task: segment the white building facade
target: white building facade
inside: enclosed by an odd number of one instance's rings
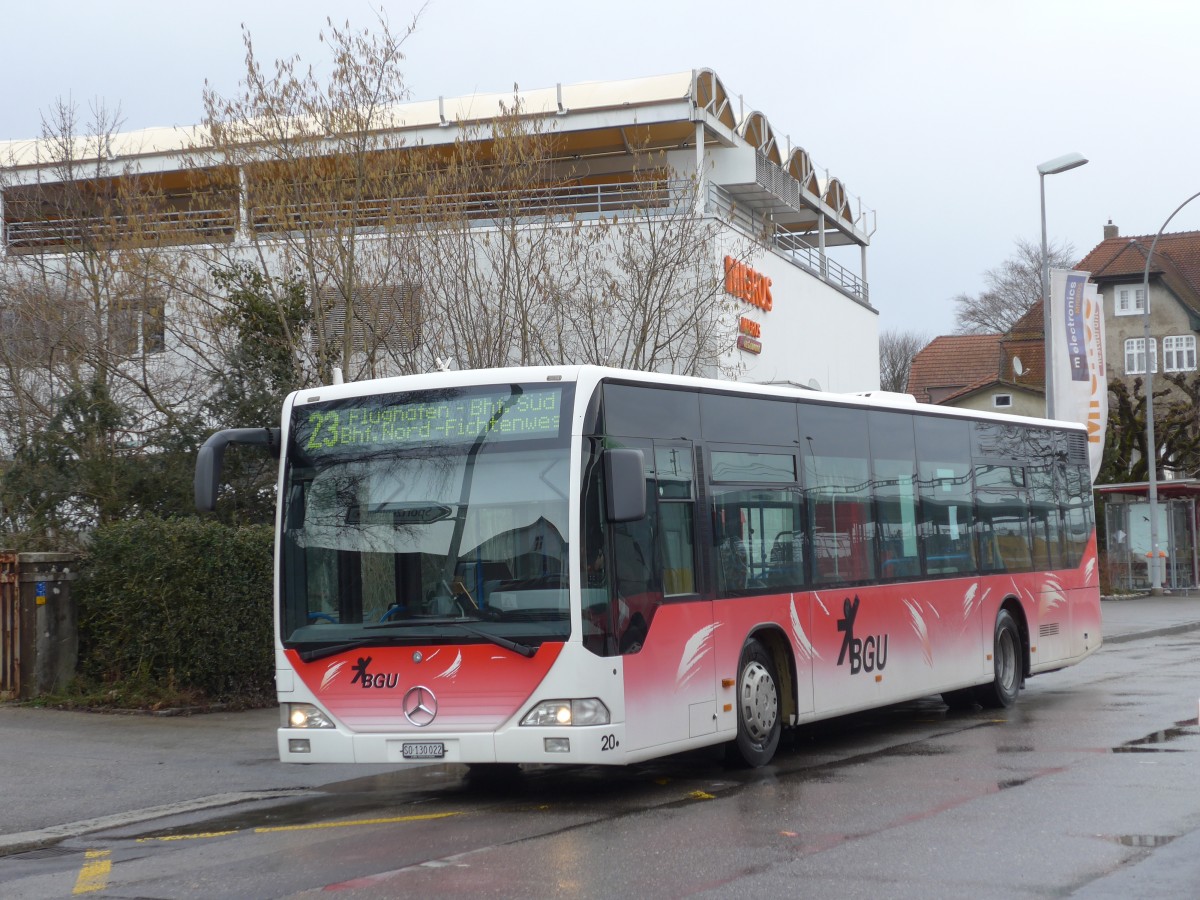
[[[712,70],[699,69],[665,76],[403,104],[389,111],[387,126],[396,147],[434,149],[464,140],[490,141],[490,124],[501,111],[515,109],[553,138],[555,181],[515,214],[529,237],[548,227],[587,229],[619,217],[640,217],[642,229],[652,229],[657,216],[677,215],[680,201],[693,205],[689,213],[704,223],[713,239],[695,248],[710,272],[723,273],[723,316],[709,324],[723,348],[718,364],[690,372],[840,392],[878,389],[878,314],[871,301],[866,276],[866,250],[874,230],[874,213],[848,194],[842,182],[816,167],[806,150],[780,141],[763,113],[745,110]],[[128,239],[156,239],[169,227],[174,252],[255,262],[277,256],[284,243],[255,202],[252,166],[222,160],[204,129],[155,129],[112,136],[102,153],[81,145],[71,178],[87,180],[90,163],[103,161],[109,174],[91,180],[111,184],[121,177],[154,178],[160,192],[140,220],[79,222],[46,212],[45,196],[67,177],[47,145],[36,140],[0,143],[3,176],[3,263],[65,257],[83,230],[117,230]],[[141,356],[175,353],[193,359],[204,356],[202,335],[169,328],[181,298],[161,295],[135,311]],[[422,283],[419,264],[381,293],[397,307],[386,312],[387,321],[404,327],[408,352],[442,328],[437,316],[417,308],[423,290],[430,299],[438,290]],[[474,242],[500,230],[481,202],[467,211]],[[649,197],[637,171],[651,153],[668,172]],[[362,220],[363,240],[386,240],[386,214]],[[533,316],[536,328],[554,330],[554,318]],[[373,210],[396,205],[398,198],[378,197]],[[315,274],[309,288],[314,295],[326,289]],[[562,358],[561,363],[611,361]]]

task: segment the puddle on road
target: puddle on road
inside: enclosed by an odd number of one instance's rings
[[[1139,848],[1156,848],[1164,846],[1172,842],[1177,837],[1174,835],[1105,835],[1104,837],[1124,846]]]
[[[1023,786],[1034,779],[1036,775],[1026,777],[997,782],[998,791],[1002,791]]]
[[[1197,730],[1200,721],[1196,718],[1176,722],[1174,727],[1159,730],[1137,739],[1131,740],[1112,748],[1111,752],[1116,753],[1177,752],[1186,752],[1181,748],[1161,746],[1182,737],[1189,737],[1200,735],[1200,730]]]
[[[905,757],[932,757],[955,754],[960,751],[953,747],[918,743],[916,744],[902,745],[891,750],[888,756]]]

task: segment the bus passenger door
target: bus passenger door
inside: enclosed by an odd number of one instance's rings
[[[638,644],[630,644],[623,650],[627,720],[626,741],[630,751],[678,742],[716,731],[716,699],[712,605],[701,600],[698,591],[696,483],[694,451],[689,441],[655,441],[647,459],[650,492],[646,522],[614,526],[614,560],[623,608],[619,614],[643,634]]]

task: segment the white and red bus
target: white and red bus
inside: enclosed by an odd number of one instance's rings
[[[197,464],[197,505],[212,508],[224,446],[231,442],[269,443],[281,451],[276,561],[276,646],[280,759],[293,762],[629,763],[722,742],[747,765],[769,762],[783,727],[939,693],[951,705],[1011,706],[1026,677],[1077,663],[1101,645],[1099,591],[1086,432],[1073,424],[924,406],[894,395],[845,396],[583,366],[436,373],[301,390],[287,399],[280,429],[237,429],[213,435]]]

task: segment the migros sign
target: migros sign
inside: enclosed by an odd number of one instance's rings
[[[737,261],[733,257],[726,255],[724,259],[725,278],[724,285],[726,292],[749,304],[769,312],[774,305],[771,293],[771,279],[742,262]]]

